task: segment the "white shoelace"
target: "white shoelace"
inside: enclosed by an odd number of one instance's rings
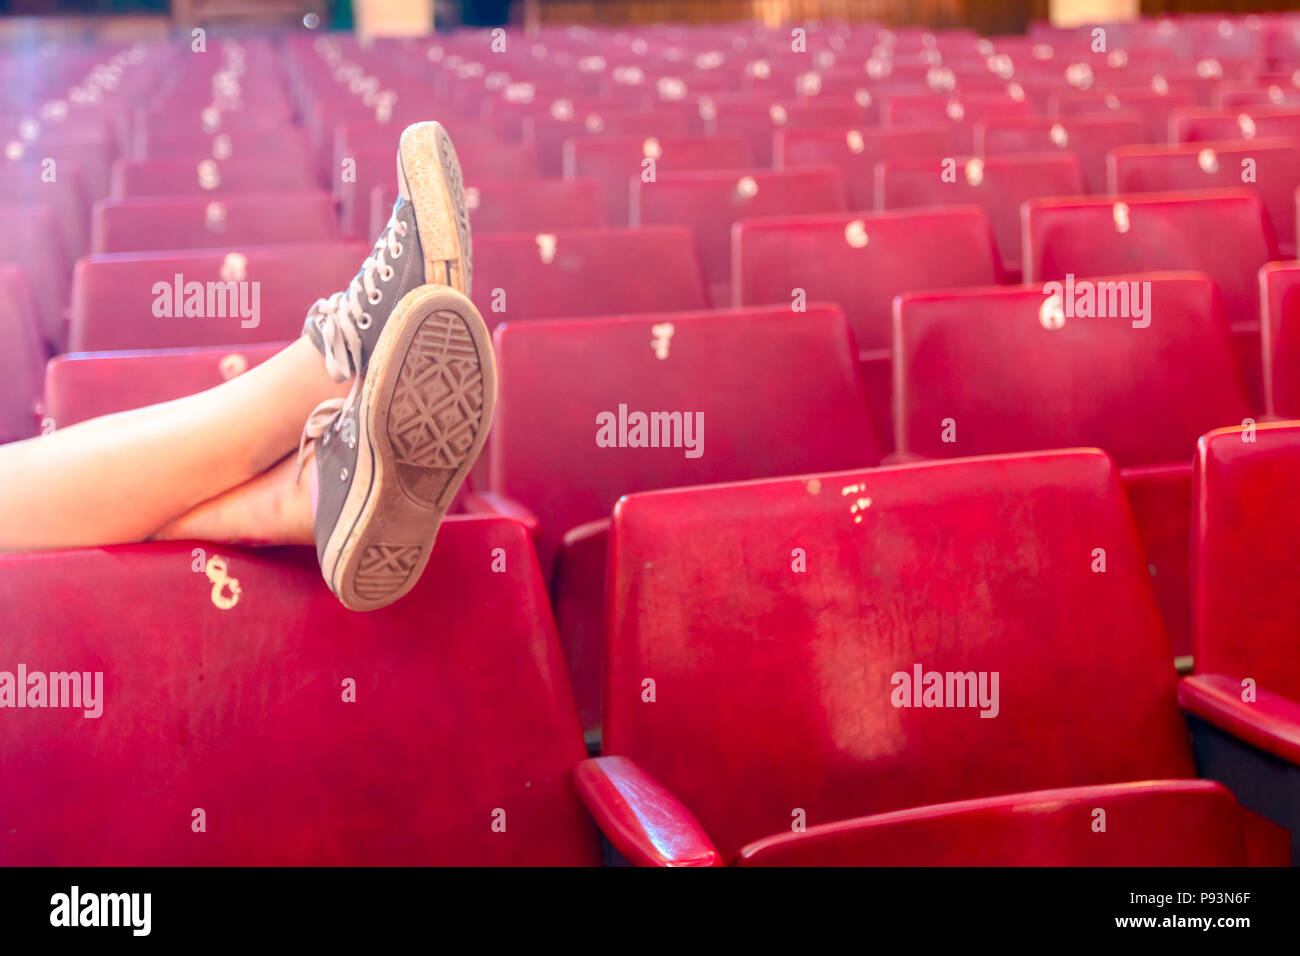
[[[332,427],[338,432],[345,415],[354,407],[362,387],[362,345],[360,331],[369,328],[373,319],[365,310],[362,298],[371,306],[382,302],[382,293],[376,285],[376,276],[381,281],[391,280],[395,270],[386,257],[397,260],[405,251],[401,241],[409,232],[408,224],[391,218],[360,270],[345,290],[317,300],[308,311],[308,318],[313,319],[321,335],[326,370],[333,380],[340,383],[353,376],[353,384],[346,398],[332,398],[321,403],[310,415],[300,438],[297,473],[300,477],[313,443]]]

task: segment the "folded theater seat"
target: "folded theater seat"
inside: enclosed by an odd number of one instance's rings
[[[1078,446],[1100,446],[1116,459],[1133,510],[1151,578],[1175,655],[1190,656],[1188,565],[1191,463],[1198,437],[1212,428],[1241,423],[1252,416],[1232,354],[1229,333],[1214,283],[1201,273],[1137,273],[1056,283],[1029,288],[990,288],[926,292],[900,296],[895,302],[895,439],[900,459],[948,458]]]
[[[1108,158],[1110,193],[1135,193],[1223,188],[1239,188],[1246,182],[1258,193],[1268,217],[1281,258],[1293,258],[1296,251],[1296,190],[1300,183],[1300,143],[1293,139],[1244,139],[1232,137],[1224,141],[1169,145],[1126,145],[1113,150]]]
[[[316,185],[309,170],[293,158],[238,159],[188,158],[117,160],[112,169],[111,198],[123,199],[165,196],[224,196],[234,194],[311,191]]]
[[[595,181],[611,225],[629,224],[629,206],[631,193],[646,167],[646,160],[653,160],[656,175],[693,171],[716,171],[748,168],[754,164],[749,142],[739,135],[687,136],[664,130],[643,130],[631,135],[601,135],[578,137],[564,143],[563,169],[565,178]]]
[[[907,292],[994,284],[1002,275],[989,218],[978,206],[958,206],[942,208],[742,220],[733,230],[732,301],[735,307],[782,303],[787,309],[799,301],[839,303],[848,317],[859,352],[860,367],[876,427],[886,451],[890,450],[891,310],[894,297]]]
[[[604,98],[586,103],[562,97],[552,103],[557,108],[525,116],[522,123],[523,140],[536,146],[539,175],[550,178],[564,175],[565,156],[569,141],[592,138],[642,137],[642,142],[649,138],[686,136],[691,130],[702,130],[704,122],[694,105],[679,101],[658,106],[634,105]],[[638,161],[634,168],[639,177],[640,165]]]
[[[1198,779],[1186,724],[1175,700],[1175,676],[1132,519],[1114,463],[1097,450],[1062,450],[633,494],[616,506],[611,533],[604,756],[584,761],[574,778],[579,794],[617,851],[633,863],[667,865],[734,863],[864,864],[1236,865],[1283,860],[1288,849],[1277,828],[1239,806],[1223,786]]]
[[[876,208],[882,210],[959,205],[979,205],[989,217],[1002,267],[1010,280],[1018,281],[1021,273],[1021,206],[1026,200],[1052,196],[1076,195],[1085,192],[1081,163],[1070,153],[1055,154],[945,157],[929,156],[892,159],[881,162],[875,170]]]
[[[515,322],[543,318],[614,315],[637,312],[662,312],[709,308],[709,299],[694,235],[688,228],[673,226],[647,226],[636,228],[567,229],[533,233],[500,233],[475,238],[472,299],[488,322]]]
[[[764,217],[843,212],[847,208],[843,175],[833,166],[815,168],[775,171],[768,169],[667,173],[648,183],[634,177],[631,195],[630,220],[632,225],[676,224],[690,227],[697,241],[704,273],[715,305],[730,301],[729,281],[732,256],[732,237],[738,221]]]
[[[820,99],[797,100],[792,96],[776,99],[770,94],[743,92],[710,95],[705,132],[727,136],[742,135],[748,142],[754,164],[765,167],[773,164],[775,140],[783,131],[812,128],[861,126],[866,124],[869,107],[848,98],[828,102]]]
[[[846,183],[852,208],[866,211],[875,208],[875,165],[882,160],[917,156],[942,157],[951,154],[949,131],[945,126],[930,124],[887,127],[875,126],[857,126],[782,130],[776,134],[774,164],[777,169],[830,166],[840,169]]]
[[[58,226],[58,216],[54,207],[45,203],[30,205],[7,205],[0,203],[0,219],[5,228],[0,231],[0,261],[21,267],[39,320],[42,348],[52,352],[61,351],[65,346],[67,335],[68,278],[72,264],[64,249]]]
[[[1300,509],[1296,505],[1300,468],[1300,421],[1216,430],[1201,439],[1196,460],[1193,521],[1193,628],[1196,645],[1196,674],[1179,681],[1179,702],[1191,713],[1200,772],[1233,788],[1246,806],[1291,830],[1293,859],[1300,859],[1300,643],[1300,551]]]
[[[838,306],[811,304],[800,314],[783,307],[504,324],[494,334],[501,379],[497,415],[490,438],[488,483],[475,482],[468,508],[526,518],[537,528],[537,546],[543,570],[550,583],[560,633],[585,729],[599,728],[607,534],[611,512],[620,496],[638,491],[878,464],[880,455],[857,373],[856,353],[845,316]]]
[[[170,401],[214,387],[239,375],[269,358],[290,343],[284,342],[239,346],[109,352],[68,353],[51,359],[45,366],[44,391],[44,410],[46,423],[61,428],[95,417]]]
[[[475,238],[496,233],[542,233],[558,230],[602,228],[609,225],[599,192],[592,181],[526,178],[505,180],[474,180],[467,183],[466,194],[472,232]],[[371,186],[367,201],[358,209],[368,214],[368,235],[378,235],[388,221],[398,194],[395,177],[389,175],[393,181]]]
[[[73,352],[213,346],[238,346],[292,340],[300,335],[308,308],[316,301],[346,287],[369,252],[370,244],[334,239],[324,241],[242,245],[231,248],[118,253],[91,256],[78,262],[73,271],[68,348]]]
[[[1196,144],[1237,139],[1295,139],[1300,137],[1300,108],[1293,106],[1263,106],[1244,109],[1211,109],[1192,107],[1179,108],[1170,113],[1169,132],[1171,142]]]
[[[1036,112],[1027,97],[1013,98],[1003,84],[1000,89],[983,92],[960,89],[949,95],[933,93],[917,94],[892,94],[881,97],[881,119],[885,128],[930,124],[936,124],[948,129],[949,145],[939,156],[973,155],[976,127],[980,121],[999,116],[1030,116]]]
[[[1289,419],[1300,418],[1300,262],[1270,262],[1260,269],[1259,278],[1262,298],[1261,335],[1263,349],[1265,409],[1269,417]]]
[[[1275,235],[1261,197],[1249,187],[1130,194],[1103,197],[1049,198],[1027,201],[1024,210],[1024,283],[1041,287],[1044,282],[1161,270],[1197,270],[1209,276],[1217,286],[1233,340],[1233,345],[1252,409],[1263,410],[1258,269],[1278,257]]]
[[[310,147],[303,130],[297,127],[241,128],[228,129],[242,114],[224,113],[222,128],[215,132],[182,132],[172,129],[138,130],[133,157],[140,160],[189,160],[196,164],[205,159],[242,161],[275,159],[297,163],[309,168]]]
[[[1143,120],[1143,134],[1141,142],[1153,143],[1169,141],[1174,116],[1180,111],[1192,106],[1195,94],[1185,86],[1156,90],[1149,82],[1138,86],[1110,89],[1077,89],[1069,86],[1054,91],[1048,96],[1046,114],[1069,121],[1083,116],[1114,111],[1140,114]]]
[[[999,116],[982,120],[976,124],[975,153],[987,157],[996,155],[1024,153],[1055,153],[1067,151],[1077,157],[1088,193],[1102,194],[1108,191],[1107,172],[1107,154],[1114,147],[1145,142],[1144,121],[1140,113],[1108,111],[1107,112],[1050,118],[1039,116]]]
[[[187,249],[225,249],[246,245],[337,239],[339,231],[333,200],[329,194],[320,190],[289,193],[238,193],[210,199],[205,196],[176,196],[102,200],[94,205],[92,227],[92,254]]]

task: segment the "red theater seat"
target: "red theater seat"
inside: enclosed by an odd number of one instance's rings
[[[720,303],[728,301],[727,286],[730,276],[734,224],[740,220],[773,216],[808,215],[846,211],[844,179],[838,169],[830,168],[783,171],[690,172],[663,175],[649,184],[634,178],[630,213],[631,225],[678,224],[692,227],[699,246],[705,277],[714,290],[713,302]]]
[[[91,136],[73,133],[61,135],[42,136],[39,141],[17,152],[15,161],[23,165],[51,160],[57,177],[60,169],[78,169],[87,198],[92,202],[108,194],[110,166],[118,154],[115,146],[104,133]]]
[[[866,109],[850,101],[831,102],[778,100],[750,93],[709,96],[708,104],[702,111],[710,114],[706,127],[708,132],[720,135],[740,135],[748,140],[754,164],[758,166],[772,166],[774,152],[774,136],[786,130],[828,127],[850,127],[863,125],[866,121]]]
[[[111,192],[112,198],[128,198],[152,196],[200,196],[271,192],[310,192],[316,185],[308,168],[294,160],[270,159],[266,160],[248,159],[221,161],[213,159],[150,159],[146,160],[118,160],[113,166]]]
[[[1212,281],[1196,273],[1152,273],[1112,277],[1073,290],[1076,305],[1093,292],[1111,315],[1066,315],[1063,306],[1072,289],[1056,289],[1054,304],[1041,288],[966,290],[905,295],[895,301],[895,438],[899,454],[944,458],[1077,446],[1098,446],[1111,454],[1122,469],[1155,589],[1176,656],[1190,655],[1188,557],[1191,459],[1198,436],[1212,428],[1241,422],[1251,415],[1231,352],[1230,338]],[[1133,316],[1134,292],[1141,293],[1144,316]],[[1127,300],[1126,314],[1113,314]]]
[[[597,109],[578,109],[566,118],[557,118],[553,113],[543,117],[529,117],[524,122],[525,141],[534,144],[537,150],[539,171],[545,176],[559,176],[563,174],[565,144],[568,140],[592,135],[625,136],[629,135],[665,137],[686,136],[693,132],[688,115],[681,109],[646,109],[638,107],[601,107]]]
[[[876,167],[876,208],[882,210],[937,206],[979,205],[988,213],[1003,267],[1013,277],[1018,277],[1021,267],[1021,205],[1027,199],[1081,194],[1085,190],[1079,161],[1070,153],[996,156],[986,157],[894,159],[881,162]]]
[[[555,604],[585,726],[598,725],[605,537],[610,511],[621,495],[640,490],[874,464],[880,456],[862,393],[846,320],[838,307],[814,305],[799,315],[782,308],[503,325],[495,333],[501,377],[500,401],[491,439],[491,491],[523,504],[539,521],[538,547],[544,573],[554,577]],[[683,447],[604,447],[596,441],[601,413],[619,414],[620,406],[632,412],[677,412],[703,420],[701,454],[692,458]]]
[[[943,96],[934,94],[893,96],[887,98],[881,108],[882,120],[885,126],[902,126],[936,124],[947,128],[949,136],[948,153],[970,155],[974,149],[975,126],[979,121],[998,116],[1025,116],[1034,114],[1032,104],[1024,98],[1016,100],[1003,93]]]
[[[231,246],[331,239],[340,235],[331,196],[322,192],[296,193],[243,194],[217,199],[202,197],[103,200],[95,205],[93,217],[92,253],[104,253],[185,249],[227,248]]]
[[[332,171],[331,180],[333,192],[339,203],[339,221],[341,233],[350,238],[365,238],[369,216],[368,199],[376,188],[384,187],[396,195],[397,189],[395,150],[383,149],[368,149],[342,159],[341,166]]]
[[[5,225],[0,231],[0,262],[12,263],[22,267],[27,277],[40,320],[41,334],[48,350],[57,351],[62,349],[67,336],[66,310],[68,302],[68,281],[71,265],[61,241],[57,216],[52,206],[44,204],[13,206],[0,205],[0,221]]]
[[[89,202],[80,171],[73,162],[56,165],[53,182],[42,179],[42,167],[35,163],[0,166],[0,205],[49,205],[58,220],[58,235],[65,254],[71,262],[87,252],[89,241]]]
[[[1190,779],[1196,772],[1184,722],[1173,697],[1175,678],[1132,521],[1114,465],[1099,451],[1077,450],[907,466],[632,495],[615,508],[611,538],[604,758],[584,763],[576,779],[585,801],[621,853],[638,862],[666,862],[683,833],[696,861],[780,855],[768,841],[804,822],[823,840],[819,826],[935,804],[1015,794],[1027,806],[1041,789],[1107,786],[1105,797],[1071,819],[1080,835],[1029,848],[1045,825],[1029,819],[1016,842],[1031,862],[1071,863],[1091,836],[1090,862],[1132,862],[1133,847],[1093,828],[1097,812],[1151,819],[1155,801],[1189,793],[1177,816],[1191,821],[1212,808],[1233,816],[1237,808],[1191,783],[1164,791],[1113,785]],[[1205,831],[1140,830],[1129,817],[1122,832],[1151,839],[1145,862],[1241,862],[1230,815]],[[898,826],[874,845],[891,861],[944,862],[914,828]],[[830,840],[803,860],[847,861]],[[1107,549],[1107,574],[1093,573],[1090,555],[1098,546]],[[846,840],[863,834],[864,825],[840,824]],[[941,706],[923,706],[922,683]],[[935,826],[944,806],[925,812]],[[971,849],[974,860],[999,851]],[[928,673],[940,675],[936,698]]]
[[[245,549],[199,542],[0,556],[0,602],[9,612],[6,661],[45,671],[102,672],[102,716],[87,719],[79,709],[10,709],[0,747],[6,774],[0,793],[0,817],[7,821],[0,862],[10,865],[189,865],[598,864],[595,832],[571,789],[571,772],[584,753],[540,575],[524,528],[496,518],[452,518],[443,526],[427,570],[413,592],[389,608],[363,614],[346,611],[325,587],[311,549]]]
[[[295,126],[253,131],[234,131],[210,133],[185,133],[174,130],[145,131],[138,133],[134,156],[138,159],[162,160],[169,159],[198,161],[208,158],[222,161],[266,160],[271,159],[290,160],[310,168],[310,145],[303,131]]]
[[[589,136],[566,141],[564,156],[564,177],[592,180],[599,184],[609,221],[613,225],[627,224],[632,184],[649,173],[651,159],[655,175],[697,170],[745,169],[751,165],[750,149],[745,139],[738,136],[712,136],[649,137],[639,136]]]
[[[1286,87],[1278,85],[1263,86],[1250,82],[1239,84],[1221,83],[1212,96],[1211,106],[1218,110],[1249,110],[1261,107],[1287,107],[1294,108],[1300,105],[1300,92],[1288,81]]]
[[[617,229],[566,230],[551,233],[490,235],[474,239],[473,299],[488,322],[530,319],[708,308],[709,301],[692,232],[684,227],[661,226]]]
[[[466,190],[472,230],[475,236],[497,233],[539,232],[603,227],[611,224],[604,208],[598,184],[589,180],[523,179],[485,181],[474,179]]]
[[[1263,305],[1261,324],[1264,370],[1265,409],[1269,415],[1287,418],[1300,418],[1300,263],[1292,262],[1267,263],[1260,271],[1261,296]]]
[[[1106,161],[1108,152],[1118,146],[1144,142],[1145,138],[1142,115],[1134,113],[1114,112],[1097,114],[1081,114],[1051,119],[1034,116],[998,116],[980,121],[976,126],[975,146],[976,154],[988,157],[1005,153],[1035,153],[1067,150],[1076,156],[1082,169],[1087,193],[1105,193],[1108,188]]]
[[[304,318],[313,301],[343,289],[358,270],[370,247],[360,243],[336,241],[244,246],[233,252],[207,251],[115,254],[88,258],[78,263],[73,278],[69,349],[76,351],[173,348],[291,340],[301,334]],[[202,283],[202,313],[185,315],[187,303],[198,307],[197,287],[190,284]],[[226,293],[223,297],[209,297],[208,290]],[[239,282],[232,294],[225,282]],[[180,296],[177,292],[177,276],[181,277]]]
[[[1085,90],[1069,89],[1049,97],[1048,109],[1049,115],[1066,118],[1082,114],[1106,111],[1139,113],[1144,119],[1144,140],[1155,143],[1169,141],[1173,121],[1172,117],[1177,110],[1191,107],[1195,96],[1187,89],[1170,89],[1166,92],[1156,91],[1150,84],[1136,87]]]
[[[367,239],[373,238],[368,229],[370,199],[376,188],[383,187],[395,197],[397,191],[396,156],[398,137],[396,133],[342,157],[330,177],[340,208],[340,225],[344,235]],[[457,151],[467,185],[473,186],[482,181],[533,181],[537,179],[536,163],[532,154],[521,147],[493,146],[487,149],[468,143]]]
[[[0,444],[30,437],[38,432],[37,409],[41,391],[40,378],[46,352],[40,320],[27,276],[22,267],[7,263],[0,263],[0,334],[7,345],[0,352],[0,375],[6,385],[0,395]]]
[[[777,169],[790,169],[807,166],[835,166],[843,172],[853,208],[866,210],[874,208],[874,167],[880,160],[908,156],[933,157],[937,160],[949,153],[948,131],[941,125],[887,128],[863,127],[819,128],[782,131],[776,135],[774,163]]]
[[[528,145],[514,145],[495,142],[479,143],[471,142],[456,146],[457,156],[467,180],[533,179],[540,175],[535,147]],[[395,170],[396,142],[393,142],[390,151]]]
[[[1297,627],[1300,622],[1300,589],[1294,572],[1296,535],[1300,530],[1300,509],[1294,502],[1297,470],[1300,466],[1300,424],[1295,421],[1215,430],[1200,441],[1196,462],[1194,549],[1195,631],[1199,675],[1230,675],[1240,691],[1240,677],[1254,678],[1261,692],[1290,703],[1293,717],[1300,717],[1300,655],[1295,654]],[[1300,721],[1270,750],[1292,762],[1300,764],[1300,726]],[[1262,699],[1257,710],[1259,732],[1268,725],[1269,710]]]
[[[1201,438],[1196,461],[1192,564],[1197,674],[1180,681],[1179,700],[1194,717],[1198,757],[1208,775],[1243,793],[1243,803],[1291,830],[1292,857],[1300,860],[1300,657],[1297,653],[1297,627],[1300,623],[1300,591],[1296,579],[1296,542],[1300,529],[1300,510],[1296,504],[1296,476],[1300,468],[1300,422],[1220,429]],[[1243,790],[1257,780],[1266,785],[1248,799]]]
[[[1241,139],[1274,138],[1300,139],[1300,108],[1271,107],[1242,110],[1211,110],[1191,108],[1176,110],[1170,119],[1170,141],[1178,143],[1216,142]]]
[[[224,135],[231,137],[246,137],[250,142],[260,137],[273,137],[282,134],[289,119],[287,110],[282,100],[266,109],[216,110],[203,108],[207,104],[188,104],[194,108],[177,108],[167,107],[137,110],[134,124],[137,144],[151,145],[156,139],[173,138],[187,138],[197,140]]]
[[[1069,274],[1082,277],[1171,269],[1203,271],[1216,282],[1234,338],[1234,347],[1253,408],[1263,408],[1259,328],[1260,303],[1257,274],[1262,264],[1277,258],[1276,244],[1262,203],[1256,193],[1243,189],[1162,194],[1127,194],[1105,198],[1032,200],[1026,206],[1025,245],[1025,282],[1034,284],[1063,279]]]
[[[1109,157],[1109,186],[1112,193],[1133,193],[1241,187],[1247,173],[1267,212],[1280,255],[1291,258],[1296,250],[1296,191],[1300,184],[1300,140],[1271,140],[1208,142],[1170,146],[1128,146],[1115,149]]]
[[[783,303],[788,307],[800,300],[838,302],[848,316],[863,364],[864,380],[880,436],[891,435],[890,392],[891,303],[895,295],[908,291],[994,284],[1000,275],[988,217],[978,206],[946,209],[856,215],[847,214],[740,222],[733,235],[732,302],[737,306]]]
[[[260,363],[284,347],[288,342],[244,347],[217,347],[147,351],[72,353],[52,358],[46,366],[44,388],[46,416],[60,428],[91,418],[177,399],[216,386]]]

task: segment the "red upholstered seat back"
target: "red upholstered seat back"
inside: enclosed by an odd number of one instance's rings
[[[1295,571],[1296,543],[1300,534],[1300,509],[1296,505],[1296,478],[1300,464],[1300,423],[1263,424],[1248,432],[1239,427],[1214,431],[1201,440],[1195,467],[1193,547],[1193,618],[1197,671],[1255,680],[1260,688],[1300,701],[1300,588]]]
[[[912,806],[1034,789],[1195,775],[1186,729],[1174,699],[1174,675],[1129,510],[1110,459],[1087,450],[978,459],[649,493],[629,497],[616,508],[611,545],[605,751],[630,757],[673,791],[698,818],[725,856],[757,838],[789,830],[795,811],[804,810],[808,825]],[[997,717],[982,718],[980,707],[900,707],[893,703],[916,671],[985,674],[986,698],[998,673]],[[1096,573],[1097,548],[1105,551],[1105,573]]]
[[[1,751],[0,817],[7,821],[0,859],[5,864],[143,865],[302,864],[598,864],[595,831],[571,790],[570,771],[585,754],[538,569],[523,527],[502,518],[449,519],[416,590],[387,609],[362,614],[345,610],[324,585],[311,549],[246,549],[195,542],[0,557],[0,598],[8,623],[2,670],[102,672],[102,716],[88,719],[77,709],[6,709]],[[203,810],[207,832],[195,832],[196,810]]]

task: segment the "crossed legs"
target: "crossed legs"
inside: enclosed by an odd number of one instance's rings
[[[350,385],[336,383],[326,372],[319,350],[303,337],[262,364],[222,385],[178,400],[82,422],[40,437],[0,446],[0,551],[30,551],[191,537],[250,543],[309,543],[313,540],[309,484],[313,470],[307,467],[298,481],[294,452],[304,423],[321,400],[345,395]]]

